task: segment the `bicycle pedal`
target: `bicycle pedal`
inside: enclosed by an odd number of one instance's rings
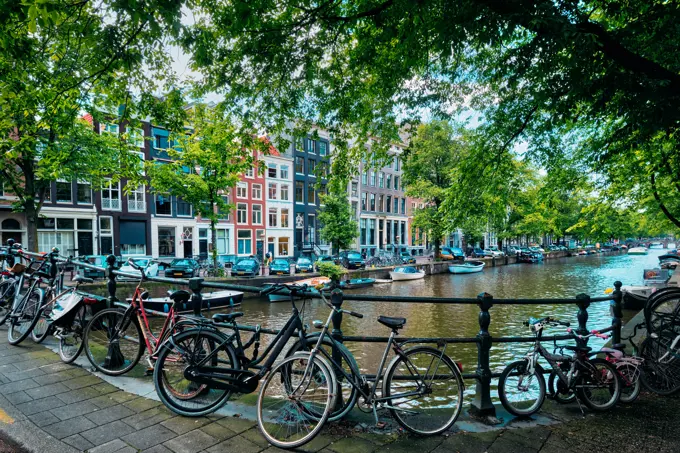
[[[377,422],[375,426],[377,429],[381,429],[381,430],[386,428],[387,427],[387,423],[385,422],[379,421],[381,422]]]
[[[154,372],[154,368],[147,368],[145,371],[145,376],[152,376]]]

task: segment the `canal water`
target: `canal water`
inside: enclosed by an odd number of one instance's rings
[[[474,297],[480,293],[487,292],[497,298],[554,298],[573,297],[583,292],[594,297],[603,296],[617,279],[625,285],[642,284],[643,269],[658,267],[658,256],[668,250],[651,249],[648,256],[631,256],[626,254],[577,256],[551,260],[538,264],[521,264],[486,268],[482,273],[463,275],[443,274],[428,276],[421,280],[376,285],[371,288],[355,290],[352,294],[367,294],[391,296]],[[342,330],[345,335],[388,336],[390,331],[375,320],[379,315],[406,317],[407,323],[400,335],[410,337],[474,337],[479,330],[478,319],[479,309],[476,305],[424,304],[348,301],[344,307],[364,314],[363,320],[344,315]],[[491,322],[489,330],[492,336],[530,336],[532,332],[522,323],[530,317],[552,316],[577,326],[577,307],[573,305],[497,305],[490,310]],[[239,324],[259,324],[264,328],[280,329],[290,316],[291,308],[288,302],[270,303],[266,300],[248,299],[237,310],[245,313]],[[500,373],[507,364],[522,357],[530,347],[530,342],[494,344],[491,351],[491,369]],[[385,344],[349,342],[347,346],[354,354],[363,372],[375,374]],[[446,353],[463,364],[464,372],[474,372],[477,361],[477,349],[475,344],[449,344]],[[591,303],[587,328],[592,329],[608,327],[611,322],[609,302]],[[304,303],[304,322],[311,326],[314,319],[326,320],[330,311],[319,299]],[[556,328],[544,334],[564,334],[564,328]],[[602,340],[594,339],[588,344],[594,348],[602,345]],[[474,391],[474,386],[469,384],[466,397],[470,397]],[[271,337],[264,335],[263,341],[265,345]],[[299,301],[298,308],[303,308]]]

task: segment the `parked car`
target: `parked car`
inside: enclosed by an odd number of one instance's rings
[[[484,249],[483,251],[485,255],[485,256],[497,258],[505,256],[503,255],[505,254],[501,251],[495,246],[491,246]]]
[[[254,258],[248,257],[250,258],[244,258],[238,261],[231,269],[231,276],[255,276],[259,275],[260,271],[260,263]]]
[[[453,260],[459,258],[464,258],[465,254],[464,254],[463,250],[457,247],[442,247],[440,251],[440,255],[442,260]]]
[[[199,263],[194,259],[184,258],[180,258],[172,261],[169,266],[165,268],[164,273],[165,277],[178,277],[182,278],[185,277],[189,278],[198,276],[199,272]]]
[[[403,264],[414,264],[416,263],[416,259],[410,253],[406,251],[402,251],[400,254],[400,257]]]
[[[329,255],[321,255],[317,258],[316,263],[323,262],[330,262],[334,264],[338,264],[338,259]]]
[[[91,264],[95,266],[107,268],[106,256],[102,255],[88,255],[86,256],[78,256],[75,260]],[[80,267],[78,265],[77,269],[76,274],[83,277],[88,278],[96,279],[105,277],[104,271],[100,271],[92,269]]]
[[[546,251],[542,248],[537,246],[531,246],[527,248],[534,253],[541,253],[541,254],[545,252]]]
[[[339,256],[340,264],[344,267],[348,269],[361,269],[365,268],[365,261],[360,253],[356,251],[342,251]]]
[[[513,255],[517,255],[521,252],[521,248],[518,246],[513,246],[515,245],[511,246],[508,246],[506,249],[506,254],[509,256]]]
[[[296,266],[296,272],[299,273],[310,273],[314,271],[314,267],[312,262],[309,258],[301,257],[297,259]]]
[[[219,254],[221,255],[217,255],[217,260],[219,265],[221,265],[224,269],[231,268],[235,265],[238,260],[238,259],[237,255],[223,254]],[[213,261],[209,257],[208,262]]]
[[[290,274],[291,271],[290,266],[290,262],[286,259],[281,258],[277,258],[272,261],[269,267],[269,275],[279,275]]]
[[[159,263],[150,257],[136,257],[128,259],[143,269],[147,277],[157,277],[159,273]],[[139,271],[131,266],[126,260],[119,270],[122,272],[141,276]],[[131,277],[117,276],[119,280],[135,280]]]
[[[470,256],[476,258],[480,258],[485,256],[484,250],[478,247],[474,247],[472,251]]]

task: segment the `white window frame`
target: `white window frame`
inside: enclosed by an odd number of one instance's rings
[[[69,182],[62,179],[60,179],[56,181],[55,186],[55,202],[58,204],[72,204],[74,203],[73,194],[73,186],[72,182]],[[60,183],[64,184],[65,183],[70,185],[70,201],[58,200],[58,188],[57,184],[61,184]]]
[[[281,184],[280,187],[280,200],[283,201],[289,201],[290,199],[290,185],[288,184]],[[286,194],[286,196],[284,199],[284,194]]]
[[[252,199],[258,200],[262,200],[262,184],[254,183],[253,182],[251,187],[252,193]],[[259,195],[256,195],[256,189],[259,193]]]
[[[85,181],[77,181],[76,186],[76,196],[75,203],[78,205],[90,206],[93,205],[94,199],[94,195],[92,190],[92,186],[89,182]],[[90,202],[80,202],[78,199],[79,189],[78,185],[85,185],[89,186],[90,194]]]
[[[113,184],[111,179],[107,179],[109,185],[102,187],[101,196],[102,209],[110,211],[121,211],[122,207],[122,197],[121,192],[120,181],[116,181],[116,189],[118,193],[118,199],[111,198],[111,192],[114,188]],[[117,200],[118,207],[113,207],[115,203],[111,201],[108,202],[109,207],[105,207],[105,200]],[[108,198],[104,194],[108,192]]]
[[[254,167],[249,167],[244,174],[245,177],[250,179],[254,178]]]
[[[237,203],[237,224],[242,225],[248,224],[248,204],[246,203]],[[244,214],[245,222],[241,221],[241,218],[243,212]],[[246,208],[243,210],[239,208],[244,207]]]
[[[278,177],[278,167],[276,163],[271,162],[267,164],[267,178],[277,179]],[[274,176],[270,175],[270,170],[274,170]]]
[[[280,179],[285,179],[285,180],[289,179],[289,166],[287,165],[281,165],[280,168],[279,172],[280,174]]]
[[[133,190],[128,193],[128,212],[146,212],[145,191],[145,185],[139,185]]]
[[[159,214],[156,208],[154,210],[156,216],[165,217],[172,217],[174,211],[173,210],[172,200],[170,195],[168,194],[156,194],[154,197],[154,205],[155,207],[159,196],[167,197],[167,201],[170,205],[170,213],[168,214]]]
[[[279,212],[278,208],[273,207],[269,207],[271,208],[268,208],[268,215],[267,217],[268,227],[273,228],[278,228],[279,222]],[[273,217],[274,223],[271,222],[272,218],[273,213]]]
[[[269,182],[267,186],[268,190],[267,197],[268,200],[278,200],[278,184],[274,182]],[[271,189],[274,188],[273,193],[274,197],[270,196],[272,195]]]
[[[193,216],[193,206],[189,203],[183,200],[180,200],[185,204],[189,205],[190,210],[188,215],[186,214],[180,214],[179,211],[179,205],[180,201],[176,196],[177,210],[177,217],[186,218],[192,218]]]
[[[241,182],[237,183],[236,193],[236,197],[242,199],[248,199],[248,183],[244,182]]]
[[[263,208],[262,210],[263,206],[262,204],[253,204],[251,207],[252,224],[255,225],[263,225]],[[255,218],[254,218],[256,212],[259,212],[259,218],[257,222]],[[259,210],[255,209],[258,206]]]
[[[288,208],[281,208],[280,213],[280,227],[283,228],[289,228],[290,226],[290,209]],[[284,226],[284,217],[286,221]]]
[[[118,124],[108,123],[100,123],[100,133],[116,134],[116,135],[120,133],[120,128]]]

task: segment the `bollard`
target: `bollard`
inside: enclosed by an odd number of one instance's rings
[[[492,256],[492,267],[496,267],[496,265],[495,256]]]
[[[59,252],[58,248],[54,247],[51,252],[49,257],[50,263],[49,276],[50,274],[50,286],[56,286],[56,290],[53,294],[55,297],[61,290],[61,285],[58,284],[57,279],[57,269],[58,271],[57,257]]]
[[[343,333],[341,329],[341,325],[343,316],[342,313],[334,312],[332,317],[333,329],[331,333],[332,337],[339,343],[343,343]],[[336,308],[341,308],[343,303],[343,294],[342,290],[338,288],[334,288],[331,293],[331,304]],[[342,366],[342,356],[338,348],[334,347],[331,354],[334,363]],[[340,408],[344,404],[342,391],[338,392],[338,397],[336,401],[336,408]],[[336,377],[340,383],[345,377],[338,371],[336,371]]]
[[[490,395],[491,373],[489,362],[492,338],[488,330],[490,323],[490,315],[489,310],[493,305],[493,296],[487,293],[482,293],[477,296],[479,308],[480,306],[479,321],[480,330],[477,335],[478,361],[476,372],[477,376],[477,380],[475,397],[470,410],[475,416],[490,416],[495,417],[496,413]]]
[[[203,278],[198,277],[194,277],[189,279],[189,288],[193,293],[191,298],[192,302],[194,315],[199,316],[201,315],[202,305],[202,296],[201,294]]]
[[[107,288],[109,295],[108,308],[113,308],[117,300],[116,295],[116,277],[113,271],[117,269],[115,266],[116,261],[116,257],[113,255],[109,255],[106,259],[107,267],[105,271],[105,275],[108,279],[107,284]]]
[[[616,280],[614,284],[615,289],[612,294],[613,298],[610,304],[611,310],[613,331],[612,336],[612,344],[617,344],[621,343],[622,315],[622,299],[623,295],[621,290],[622,282]]]
[[[587,326],[588,316],[587,308],[589,307],[590,303],[590,296],[586,294],[581,293],[576,296],[576,303],[579,308],[577,315],[578,323],[579,325],[576,333],[580,335],[588,335],[589,333]],[[584,340],[577,339],[576,342],[578,346],[585,347],[588,341]]]

